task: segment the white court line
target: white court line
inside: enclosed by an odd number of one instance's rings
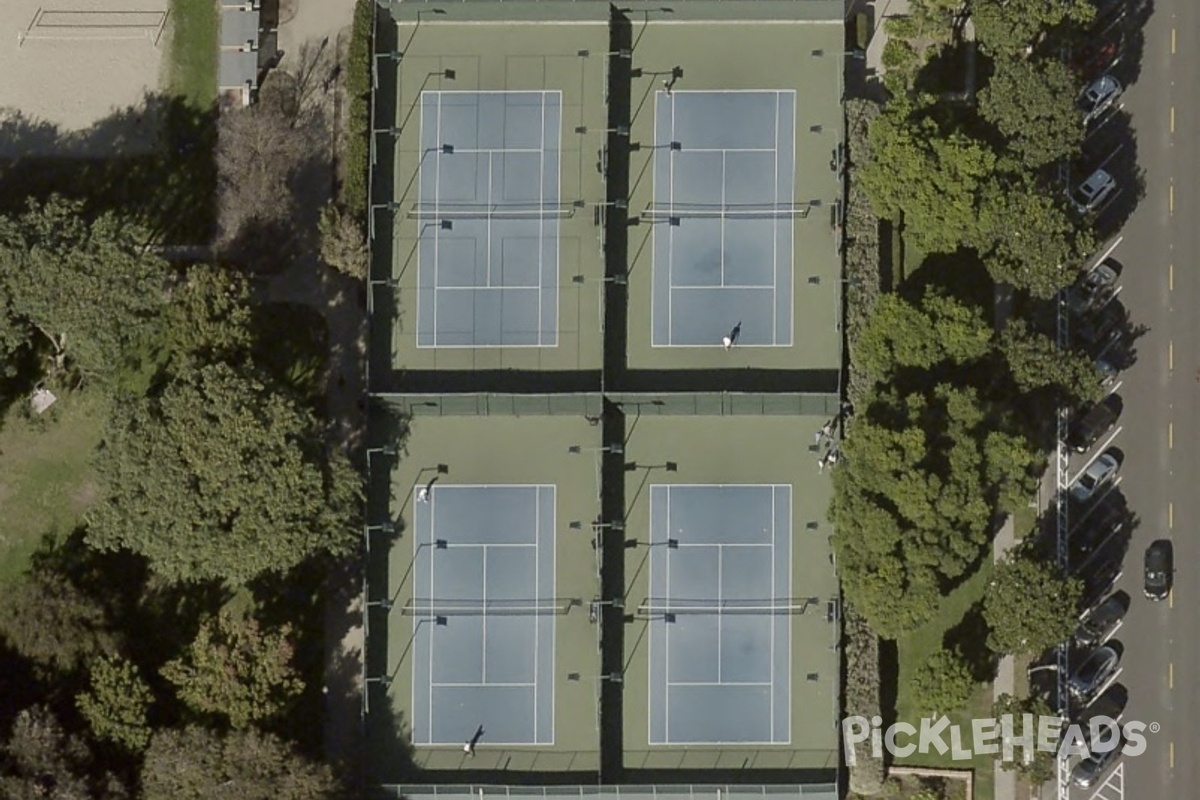
[[[431,687],[444,688],[482,688],[486,687],[507,688],[533,688],[537,684],[524,682],[474,682],[464,681],[462,682],[450,681],[448,682],[430,682]]]
[[[771,686],[771,681],[727,681],[720,680],[716,681],[673,681],[671,686],[709,687],[728,687],[732,686],[743,687],[756,687]]]
[[[449,286],[435,287],[435,292],[468,291],[476,292],[479,291],[498,291],[503,290],[540,291],[542,287],[538,286],[523,286],[487,285],[489,286]]]
[[[732,284],[710,285],[692,285],[676,285],[672,286],[672,290],[704,290],[725,289],[748,290],[773,291],[774,287],[770,285],[754,285]]]

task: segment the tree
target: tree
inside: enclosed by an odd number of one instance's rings
[[[976,562],[988,543],[993,518],[1000,503],[1032,490],[1031,468],[1037,457],[1029,442],[1006,431],[1009,422],[986,409],[975,390],[940,385],[927,392],[904,395],[878,389],[842,443],[843,456],[833,478],[834,494],[829,513],[835,529],[833,541],[847,601],[856,605],[878,636],[891,639],[926,622],[938,608],[941,581],[955,579]]]
[[[136,666],[119,655],[96,660],[92,667],[89,691],[79,696],[76,701],[81,714],[87,721],[94,735],[99,739],[110,741],[133,753],[141,752],[148,744],[151,732],[148,720],[148,714],[153,698],[149,687],[140,675]]]
[[[1076,101],[1080,88],[1071,72],[1062,61],[1055,59],[1039,59],[1005,56],[996,59],[993,74],[987,85],[979,94],[979,112],[981,117],[994,125],[1007,138],[1009,147],[1027,169],[1035,170],[1047,164],[1069,158],[1076,154],[1083,140],[1085,130]]]
[[[983,614],[991,630],[987,645],[995,652],[1016,655],[1030,655],[1042,652],[1066,640],[1073,633],[1082,593],[1082,582],[1076,577],[1063,577],[1053,565],[1036,560],[1026,554],[1017,554],[998,564],[986,591]]]
[[[42,667],[64,672],[75,670],[87,659],[114,652],[116,641],[107,621],[104,609],[65,578],[54,572],[38,570],[6,585],[4,602],[0,604],[0,634],[15,651]]]
[[[90,778],[95,772],[94,760],[86,745],[78,738],[67,733],[49,710],[40,705],[22,711],[17,715],[3,750],[4,757],[0,766],[0,796],[8,800],[123,800],[127,796],[123,788],[111,775],[103,774],[95,781]]]
[[[1001,720],[1006,716],[1011,716],[1014,739],[1029,736],[1031,741],[1037,743],[1039,719],[1057,716],[1042,699],[1036,697],[1018,698],[1006,693],[1001,695],[993,705],[993,719]],[[1004,758],[1003,742],[1001,748],[996,755],[1003,769],[1017,772],[1025,776],[1032,785],[1039,786],[1053,779],[1056,774],[1056,754],[1052,751],[1046,751],[1037,747],[1025,748],[1013,743],[1013,757],[1009,759]],[[1031,715],[1031,727],[1025,728],[1025,714]]]
[[[912,679],[911,692],[918,700],[922,711],[937,714],[946,714],[964,707],[971,698],[978,686],[965,659],[958,650],[944,649],[936,653],[918,668]]]
[[[1084,353],[1060,349],[1052,338],[1031,329],[1025,320],[1016,319],[1009,322],[1001,336],[999,346],[1017,388],[1026,394],[1048,387],[1057,387],[1069,395],[1077,404],[1099,400],[1102,394],[1101,381],[1095,367]]]
[[[365,280],[367,275],[369,253],[364,234],[359,224],[350,214],[342,212],[332,201],[322,211],[319,223],[321,258],[327,264],[342,273],[356,279]]]
[[[170,349],[181,356],[199,359],[201,363],[216,361],[237,361],[249,352],[252,344],[251,323],[250,288],[243,275],[215,266],[198,264],[189,267],[186,276],[174,289],[165,310],[162,337]]]
[[[984,144],[960,132],[940,130],[934,120],[910,116],[915,111],[908,102],[893,100],[869,131],[875,159],[860,169],[859,180],[877,212],[882,216],[898,221],[903,213],[905,235],[913,247],[927,253],[950,253],[976,238],[978,196],[995,171],[997,158]]]
[[[913,305],[897,294],[886,294],[880,298],[874,312],[862,330],[856,345],[856,366],[880,380],[885,380],[899,367],[928,369],[944,361],[962,363],[980,358],[989,351],[992,331],[980,312],[952,298],[937,293],[931,289],[927,292],[919,305]]]
[[[290,746],[272,735],[252,731],[232,732],[225,736],[204,729],[192,727],[184,730],[162,730],[155,734],[147,751],[141,775],[142,800],[223,800],[235,796],[240,800],[320,800],[339,796],[338,787],[328,767],[305,759]]]
[[[997,56],[1007,55],[1014,56],[1026,53],[1045,32],[1069,21],[1081,25],[1088,23],[1094,18],[1095,8],[1089,0],[975,0],[971,4],[971,17],[975,26],[977,40],[988,53]]]
[[[82,373],[102,376],[118,369],[125,355],[150,332],[163,303],[163,284],[168,264],[148,250],[149,233],[132,220],[108,213],[91,220],[85,217],[82,203],[54,197],[42,205],[31,203],[27,212],[14,220],[0,221],[0,294],[8,295],[10,321],[14,317],[41,335],[52,348],[58,366],[70,363]],[[4,345],[11,347],[11,323],[2,338]]]
[[[275,228],[290,236],[294,231],[293,221],[298,207],[293,185],[304,167],[327,156],[323,150],[324,131],[320,118],[314,115],[293,113],[286,103],[267,102],[220,115],[217,155],[218,187],[218,223],[222,245],[228,245],[253,228]],[[281,242],[274,243],[276,252]]]
[[[1014,180],[1001,178],[990,182],[981,195],[978,225],[973,242],[993,279],[1028,291],[1037,298],[1048,299],[1071,282],[1082,254],[1092,249],[1093,237],[1089,232],[1080,230],[1068,216],[1062,200],[1046,194],[1028,176]]]
[[[191,708],[200,713],[227,717],[234,729],[244,729],[254,722],[260,722],[279,715],[303,691],[303,683],[291,663],[294,654],[290,626],[284,625],[278,632],[264,632],[253,619],[235,617],[227,612],[202,625],[195,639],[184,656],[167,663],[162,669],[162,676],[175,685],[180,699]]]
[[[361,492],[358,477],[345,457],[322,442],[319,422],[293,398],[269,389],[263,382],[222,363],[203,367],[168,384],[160,395],[131,403],[116,414],[96,462],[106,499],[89,514],[87,543],[100,550],[129,549],[146,557],[156,571],[171,581],[225,580],[239,585],[264,572],[282,572],[317,552],[348,554],[359,538],[354,524]]]

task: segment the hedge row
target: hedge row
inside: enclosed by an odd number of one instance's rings
[[[878,103],[863,99],[850,99],[846,101],[847,133],[848,183],[845,222],[845,274],[848,281],[846,288],[846,337],[850,361],[847,390],[849,400],[856,406],[874,382],[873,376],[864,375],[855,361],[855,346],[860,331],[872,313],[883,288],[881,270],[880,221],[856,180],[856,169],[870,160],[871,154],[867,133],[870,124],[882,111]]]
[[[845,604],[843,612],[843,654],[845,666],[845,680],[844,691],[846,716],[860,716],[870,719],[881,715],[881,689],[879,641],[862,616],[850,604]],[[866,796],[877,795],[883,790],[886,778],[884,760],[872,756],[869,739],[855,746],[855,765],[848,767],[850,792]]]
[[[345,169],[341,201],[348,212],[361,223],[365,223],[368,201],[369,141],[371,124],[370,115],[370,101],[373,45],[372,36],[374,0],[357,0],[354,16],[351,41],[349,45],[347,71],[348,115],[348,131],[344,149]]]

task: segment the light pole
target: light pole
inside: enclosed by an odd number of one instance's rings
[[[456,79],[456,71],[450,68],[446,69],[429,72],[424,78],[417,92],[414,100],[410,105],[400,125],[393,129],[398,132],[405,128],[408,122],[415,110],[416,106],[421,100],[422,93],[430,80],[434,77],[438,77],[452,81]]]
[[[407,52],[416,36],[422,21],[422,17],[425,15],[445,16],[447,13],[445,9],[437,8],[420,9],[416,13],[416,23],[407,43],[404,48],[404,52]]]
[[[643,145],[637,142],[630,143],[629,148],[630,152],[638,152],[644,150],[650,150],[667,149],[676,152],[681,152],[682,148],[681,142],[677,141],[672,141],[663,144]]]
[[[365,532],[368,536],[373,532],[381,532],[389,536],[394,535],[396,531],[396,527],[394,522],[388,521],[386,522],[365,526]]]

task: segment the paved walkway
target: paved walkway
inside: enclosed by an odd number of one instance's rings
[[[993,683],[993,699],[997,700],[1004,694],[1015,695],[1015,670],[1013,657],[1006,655],[1000,659],[996,676]],[[1015,800],[1016,792],[1016,776],[1014,771],[1003,769],[998,759],[994,768],[994,800]],[[993,541],[993,556],[995,561],[999,562],[1016,543],[1013,519],[1011,515],[1007,518]]]
[[[293,262],[288,269],[272,278],[266,292],[269,301],[301,303],[322,311],[327,323],[330,350],[325,377],[328,412],[332,423],[331,438],[350,454],[359,449],[363,426],[360,403],[365,391],[362,378],[365,348],[365,310],[362,284],[320,264],[311,252]],[[327,759],[349,777],[358,777],[361,765],[361,669],[364,639],[361,623],[361,564],[338,564],[330,573],[327,584],[325,698],[325,746]],[[282,5],[277,47],[284,53],[278,69],[294,73],[314,69],[329,116],[331,157],[336,151],[336,131],[342,130],[345,61],[355,0],[286,0]],[[333,186],[333,173],[315,184],[301,200],[313,214],[329,199]]]

